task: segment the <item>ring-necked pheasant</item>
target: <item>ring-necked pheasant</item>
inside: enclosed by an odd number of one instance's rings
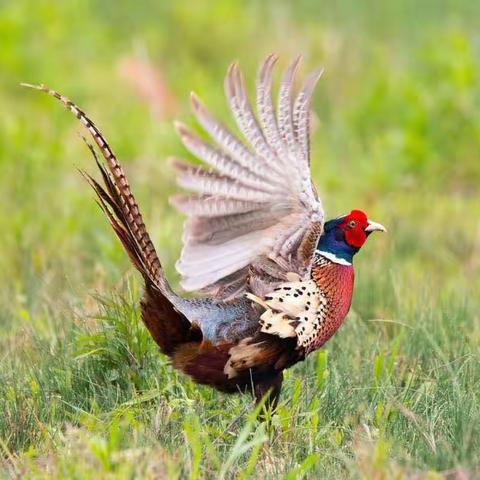
[[[198,382],[225,392],[252,391],[258,402],[266,393],[271,404],[276,405],[283,378],[283,371],[323,345],[340,327],[350,307],[354,281],[353,258],[372,231],[386,231],[383,226],[370,220],[359,210],[325,222],[323,208],[310,176],[309,116],[311,96],[322,69],[308,76],[295,97],[292,90],[299,58],[292,63],[283,76],[279,89],[277,109],[272,102],[272,71],[278,57],[269,55],[257,74],[256,115],[247,97],[244,81],[236,63],[229,67],[225,82],[226,96],[236,122],[249,145],[243,143],[207,111],[196,96],[192,95],[193,113],[214,142],[206,142],[182,124],[175,125],[186,148],[211,168],[175,161],[179,185],[195,193],[173,197],[172,203],[188,217],[184,225],[183,249],[177,268],[182,277],[181,285],[187,291],[199,291],[203,296],[192,299],[182,298],[170,288],[123,170],[103,135],[83,111],[62,95],[43,86],[35,87],[59,99],[87,128],[105,159],[106,167],[97,161],[104,185],[85,175],[97,195],[99,203],[133,263],[145,280],[145,293],[141,304],[143,321],[162,352],[171,358],[172,364]]]

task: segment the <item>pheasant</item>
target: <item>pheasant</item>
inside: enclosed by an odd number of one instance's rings
[[[227,393],[251,392],[258,403],[264,397],[272,409],[277,405],[285,370],[325,344],[341,326],[350,308],[354,283],[353,258],[373,231],[387,231],[381,224],[372,221],[359,209],[325,222],[322,203],[310,177],[310,105],[314,88],[323,71],[319,69],[309,75],[295,96],[292,87],[300,56],[284,72],[279,88],[277,109],[272,101],[272,72],[278,57],[270,54],[260,67],[256,84],[256,115],[247,96],[244,78],[235,62],[229,67],[225,81],[226,96],[234,118],[246,142],[242,141],[212,115],[193,93],[191,99],[193,113],[212,141],[206,141],[180,122],[175,125],[185,148],[207,166],[199,166],[174,160],[179,185],[190,192],[172,197],[171,203],[186,216],[181,256],[176,265],[184,291],[199,293],[195,298],[185,298],[174,292],[168,282],[123,169],[105,138],[89,117],[66,97],[44,86],[25,85],[45,92],[56,98],[83,123],[101,152],[105,163],[100,162],[93,147],[89,145],[99,168],[103,185],[85,172],[85,177],[97,195],[98,202],[132,262],[144,279],[145,287],[141,308],[143,322],[162,352],[170,358],[173,366],[191,377],[194,381]]]

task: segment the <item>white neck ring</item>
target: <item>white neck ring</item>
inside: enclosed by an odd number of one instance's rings
[[[335,263],[348,266],[350,266],[353,264],[346,260],[336,256],[334,253],[325,251],[317,250],[316,249],[316,254],[320,255],[330,260]]]

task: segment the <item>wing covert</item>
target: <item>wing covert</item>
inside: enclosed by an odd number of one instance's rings
[[[244,293],[250,266],[265,262],[273,262],[283,273],[292,272],[304,275],[308,269],[317,240],[323,229],[323,208],[311,180],[309,165],[310,161],[309,130],[310,104],[315,84],[321,75],[321,69],[309,74],[295,99],[293,91],[294,76],[300,60],[300,56],[289,66],[282,78],[279,90],[277,114],[272,99],[272,71],[278,57],[269,54],[259,70],[256,86],[256,115],[248,98],[243,76],[235,62],[229,67],[225,81],[225,93],[235,121],[246,142],[242,142],[225,126],[213,117],[196,96],[192,94],[192,109],[199,123],[212,139],[211,143],[204,140],[183,124],[177,123],[176,128],[186,148],[207,165],[201,166],[175,161],[179,185],[193,193],[176,195],[170,201],[188,217],[184,225],[183,249],[176,267],[182,277],[181,285],[187,291],[202,290],[223,297]]]

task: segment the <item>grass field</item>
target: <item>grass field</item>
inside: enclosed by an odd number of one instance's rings
[[[68,2],[0,1],[0,283],[0,468],[6,478],[232,478],[399,479],[480,478],[480,66],[479,3],[471,1],[378,2],[345,0],[321,8],[315,0],[265,1],[126,2],[75,0]],[[389,228],[389,235],[372,237],[356,259],[356,287],[352,309],[344,327],[322,350],[288,372],[280,406],[270,423],[256,422],[250,397],[226,396],[198,386],[175,372],[159,354],[137,315],[142,286],[76,168],[95,169],[80,136],[80,124],[49,97],[18,87],[19,82],[45,83],[71,97],[95,119],[125,166],[170,280],[179,281],[173,267],[180,249],[182,217],[168,205],[168,196],[176,190],[168,156],[187,157],[171,125],[174,117],[193,125],[187,96],[192,88],[230,125],[223,93],[223,77],[229,62],[238,58],[252,89],[258,63],[272,50],[280,54],[283,67],[298,53],[304,53],[303,73],[321,63],[327,69],[314,97],[313,174],[330,218],[359,207]]]

